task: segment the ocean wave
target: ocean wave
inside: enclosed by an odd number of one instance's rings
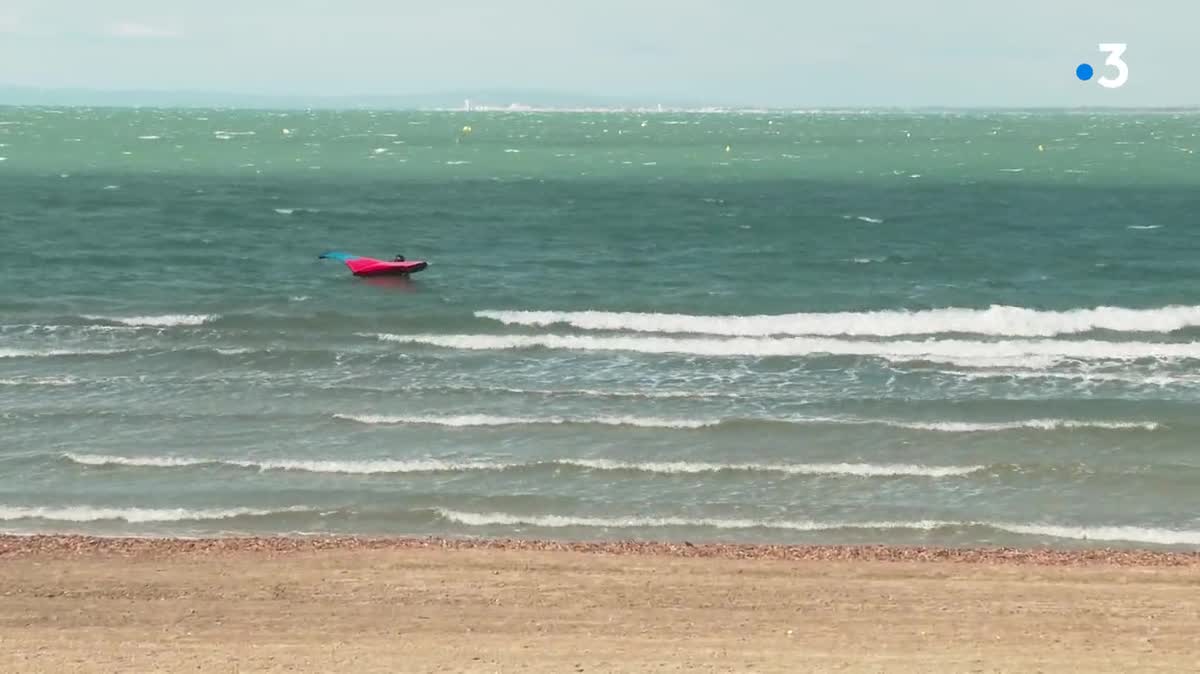
[[[437,512],[444,520],[468,526],[530,526],[544,528],[664,528],[767,529],[809,532],[847,530],[898,530],[931,531],[942,529],[987,528],[1013,534],[1082,540],[1115,541],[1169,545],[1200,545],[1200,530],[1185,530],[1132,526],[1068,526],[1051,524],[929,520],[902,521],[828,522],[805,520],[776,520],[629,516],[625,517],[596,517],[553,515],[522,515],[498,512],[477,513],[438,508]]]
[[[285,459],[271,460],[210,459],[194,457],[157,457],[149,456],[131,457],[66,453],[64,457],[75,463],[92,466],[121,466],[167,468],[205,466],[225,466],[254,469],[262,471],[293,471],[319,473],[352,474],[427,473],[478,471],[503,471],[517,464],[494,462],[461,462],[432,459],[402,460],[300,460]]]
[[[720,420],[667,419],[648,417],[616,416],[605,416],[576,418],[558,417],[514,417],[478,414],[474,415],[430,416],[419,415],[414,416],[364,415],[338,413],[333,418],[372,425],[392,425],[405,424],[462,427],[526,425],[581,425],[579,424],[660,428],[693,429],[719,424]]]
[[[0,359],[7,358],[44,358],[68,356],[107,355],[130,352],[130,350],[114,349],[55,349],[39,350],[17,349],[0,349]]]
[[[1200,530],[1184,530],[1149,527],[1127,526],[1070,526],[1034,523],[1006,523],[989,525],[995,528],[1012,533],[1028,535],[1080,540],[1119,541],[1168,545],[1200,545]]]
[[[582,527],[621,528],[640,528],[683,527],[728,529],[751,529],[760,528],[805,531],[820,531],[851,528],[878,529],[908,528],[929,530],[945,526],[949,523],[937,521],[899,522],[869,522],[857,523],[821,522],[802,520],[767,520],[712,518],[654,517],[635,516],[615,517],[598,517],[551,515],[522,515],[498,512],[478,513],[436,508],[438,515],[449,521],[470,526],[521,525],[549,528]]]
[[[111,322],[134,327],[164,327],[197,326],[216,320],[220,316],[213,314],[166,314],[164,315],[152,315],[125,317],[119,317],[95,315],[87,315],[81,316],[88,320]]]
[[[949,421],[921,422],[885,421],[886,425],[910,429],[957,433],[965,433],[1024,429],[1047,430],[1074,429],[1127,430],[1157,430],[1160,426],[1158,422],[1146,421],[1111,421],[1056,419],[1029,419],[1004,422],[953,422]]]
[[[252,353],[255,351],[245,347],[234,347],[226,348],[214,347],[212,351],[220,355],[230,356],[233,355],[242,355]]]
[[[886,336],[962,333],[996,336],[1043,337],[1103,330],[1146,333],[1166,333],[1200,325],[1200,306],[1168,306],[1150,309],[1134,309],[1106,306],[1058,311],[1050,311],[1011,306],[994,305],[986,309],[954,308],[909,311],[899,310],[737,316],[589,311],[477,311],[475,316],[511,325],[544,326],[562,324],[585,330],[598,330],[756,337],[779,335],[846,336]]]
[[[513,394],[523,396],[574,397],[620,399],[685,400],[712,399],[738,399],[748,397],[752,394],[730,390],[652,390],[577,388],[532,388],[464,383],[433,383],[429,385],[378,384],[330,382],[318,386],[324,390],[353,390],[391,393],[417,390],[428,393],[450,392]]]
[[[939,370],[936,374],[963,378],[969,380],[1007,379],[1030,380],[1058,380],[1075,381],[1084,383],[1109,382],[1163,387],[1175,385],[1195,385],[1200,382],[1200,378],[1194,375],[1190,376],[1166,374],[1155,374],[1136,372],[1064,372],[1010,369],[1009,370],[973,371]]]
[[[162,457],[124,457],[112,455],[97,455],[66,453],[62,456],[73,462],[84,465],[100,466],[107,465],[120,465],[150,467],[180,467],[204,465],[221,461],[196,458]]]
[[[553,463],[607,471],[628,471],[667,474],[690,474],[720,472],[780,473],[792,475],[812,475],[878,477],[898,477],[905,476],[928,477],[956,477],[965,476],[983,470],[985,466],[935,466],[904,464],[834,463],[796,464],[766,463],[724,463],[679,461],[663,462],[630,462],[605,459],[563,459]]]
[[[93,522],[111,520],[119,520],[132,523],[172,522],[228,519],[247,516],[263,516],[294,512],[317,512],[310,508],[298,506],[278,509],[231,508],[215,509],[112,507],[76,506],[44,507],[6,506],[0,505],[0,521],[26,520],[33,519],[73,522]]]
[[[134,326],[120,325],[87,325],[83,326],[67,324],[53,324],[26,323],[22,324],[12,324],[0,325],[0,333],[22,333],[26,335],[32,335],[42,333],[56,333],[70,331],[79,331],[91,333],[135,333],[139,328]]]
[[[225,348],[212,346],[197,345],[175,348],[162,348],[138,347],[103,349],[0,349],[0,359],[9,358],[44,358],[86,356],[102,356],[140,354],[212,353],[227,356],[254,353],[269,353],[270,349],[258,350],[242,347]]]
[[[526,388],[480,385],[451,385],[432,386],[425,390],[443,390],[448,391],[504,393],[519,395],[558,396],[575,396],[595,398],[634,399],[681,399],[686,400],[724,398],[741,398],[744,394],[732,391],[644,390],[610,390],[586,388],[566,388],[558,389]]]
[[[980,341],[966,340],[880,341],[793,337],[789,338],[720,338],[565,335],[412,334],[408,335],[381,333],[373,336],[382,341],[464,350],[505,350],[539,348],[585,351],[621,351],[651,354],[672,354],[720,357],[784,357],[851,356],[875,357],[894,362],[928,361],[979,367],[1048,367],[1064,361],[1093,360],[1124,361],[1148,359],[1200,359],[1200,343],[1120,342],[1092,340],[1024,340]]]
[[[57,387],[72,386],[82,384],[83,380],[70,376],[60,376],[58,377],[36,377],[14,378],[4,378],[0,379],[0,385],[9,386],[50,386]]]
[[[333,418],[370,425],[429,425],[457,427],[560,425],[595,425],[688,430],[758,424],[793,425],[849,425],[854,426],[879,425],[896,428],[947,433],[979,433],[1027,429],[1048,431],[1077,429],[1154,431],[1160,428],[1160,422],[1137,420],[1093,420],[1042,418],[987,422],[950,420],[921,421],[898,419],[841,416],[741,417],[704,419],[613,416],[579,417],[524,417],[489,415],[415,416],[337,413]]]
[[[533,461],[524,463],[481,461],[451,461],[435,459],[395,460],[386,459],[364,460],[302,460],[286,459],[264,460],[212,459],[189,457],[131,457],[66,453],[64,457],[75,463],[92,466],[120,466],[169,468],[213,465],[264,470],[282,470],[342,474],[443,473],[485,471],[507,471],[515,469],[549,467],[567,467],[603,471],[621,471],[668,475],[732,472],[865,477],[961,477],[984,470],[986,466],[934,466],[907,464],[833,463],[793,464],[779,463],[725,463],[680,461],[658,462],[633,462],[605,459],[584,459],[568,458]]]

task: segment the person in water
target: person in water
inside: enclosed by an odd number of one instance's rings
[[[402,255],[396,255],[394,258],[393,262],[404,262],[406,258]]]

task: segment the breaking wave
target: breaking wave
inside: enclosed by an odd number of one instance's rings
[[[233,508],[215,509],[159,508],[73,506],[47,507],[0,506],[0,521],[28,520],[32,519],[74,522],[89,522],[117,520],[133,523],[172,522],[228,519],[247,516],[262,516],[294,512],[316,512],[309,508],[299,507],[276,509]]]
[[[478,311],[475,316],[512,325],[543,326],[561,324],[587,330],[628,331],[654,333],[684,333],[755,337],[783,335],[892,337],[890,336],[954,333],[966,333],[994,336],[1045,337],[1102,330],[1147,333],[1166,333],[1200,325],[1200,306],[1168,306],[1151,309],[1135,309],[1105,306],[1057,311],[1048,311],[1011,306],[994,305],[986,309],[954,308],[909,311],[903,310],[732,316],[592,311]]]
[[[475,471],[504,471],[523,468],[552,467],[567,467],[603,471],[622,471],[669,475],[732,472],[871,477],[960,477],[984,470],[985,466],[933,466],[906,464],[832,463],[789,464],[785,463],[724,463],[679,461],[657,462],[633,462],[605,459],[552,459],[525,463],[478,461],[451,461],[434,459],[395,460],[387,459],[365,460],[254,460],[210,459],[190,457],[131,457],[67,453],[64,457],[75,463],[93,466],[122,466],[168,468],[212,465],[264,470],[287,470],[320,473],[363,474],[419,473],[449,473]]]
[[[916,341],[881,341],[794,337],[790,338],[730,338],[555,335],[420,334],[406,335],[382,333],[373,336],[382,341],[465,350],[499,350],[541,348],[586,351],[622,351],[651,354],[672,354],[730,357],[862,356],[880,358],[895,362],[927,361],[952,363],[967,366],[1018,367],[1049,366],[1062,361],[1095,360],[1126,361],[1146,359],[1200,359],[1200,343],[1118,342],[1091,340],[1021,340],[981,341],[952,339]]]
[[[724,426],[758,424],[801,425],[877,425],[914,430],[953,433],[994,432],[1025,429],[1045,431],[1090,429],[1101,430],[1158,430],[1161,423],[1154,421],[1116,421],[1045,418],[987,422],[965,421],[918,421],[882,418],[811,416],[708,419],[672,419],[645,417],[602,416],[592,417],[519,417],[484,415],[439,416],[365,415],[339,413],[332,416],[337,419],[372,425],[429,425],[451,427],[523,426],[532,425],[595,425],[686,430]]]
[[[94,315],[84,315],[83,318],[90,320],[110,322],[133,327],[164,327],[197,326],[216,320],[220,316],[213,314],[167,314],[165,315],[154,315],[123,317],[118,317]]]
[[[649,417],[607,416],[575,418],[559,417],[516,417],[484,415],[428,416],[400,416],[335,414],[334,418],[372,425],[388,425],[399,424],[432,425],[452,427],[502,426],[517,425],[546,425],[589,424],[615,426],[628,426],[648,428],[662,428],[695,429],[719,424],[720,420],[666,419]]]
[[[843,530],[897,530],[932,531],[942,529],[985,528],[1013,534],[1082,540],[1115,541],[1169,545],[1200,545],[1200,530],[1184,530],[1131,526],[1099,526],[1083,527],[1033,523],[963,522],[932,520],[902,521],[828,522],[806,520],[775,520],[667,517],[588,517],[553,515],[520,515],[500,512],[476,513],[438,508],[438,514],[448,521],[468,526],[531,526],[545,528],[667,528],[764,529],[787,530],[807,532]]]

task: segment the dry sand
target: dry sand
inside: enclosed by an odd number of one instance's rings
[[[512,541],[261,539],[202,541],[102,539],[71,537],[0,537],[0,672],[157,671],[541,672],[1074,671],[1087,672],[1200,671],[1200,554],[1015,551],[951,551],[927,549],[519,543]]]

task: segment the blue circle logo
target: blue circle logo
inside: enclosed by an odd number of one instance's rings
[[[1106,68],[1106,72],[1098,75],[1094,67],[1089,63],[1080,63],[1075,69],[1075,74],[1078,80],[1085,82],[1090,81],[1095,77],[1095,82],[1105,88],[1114,89],[1121,87],[1127,82],[1129,74],[1129,66],[1122,58],[1127,48],[1127,43],[1100,43],[1098,47],[1100,52],[1108,54],[1101,67]]]

